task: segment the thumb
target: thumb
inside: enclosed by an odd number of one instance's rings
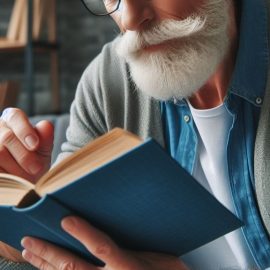
[[[53,148],[54,132],[54,127],[52,123],[46,120],[41,120],[43,121],[38,122],[35,127],[37,133],[39,137],[39,145],[37,149],[37,152],[42,155],[46,156],[50,156],[51,153]]]

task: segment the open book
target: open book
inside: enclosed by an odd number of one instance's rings
[[[62,230],[60,224],[61,219],[68,215],[78,215],[86,219],[93,225],[109,234],[120,246],[130,249],[144,251],[161,252],[179,256],[213,240],[241,226],[241,222],[223,206],[158,145],[153,139],[149,139],[144,142],[134,135],[121,129],[115,129],[93,141],[60,163],[45,175],[34,185],[25,180],[15,176],[6,174],[0,174],[0,240],[16,248],[21,250],[20,242],[21,238],[27,235],[41,238],[66,248],[98,265],[102,265],[101,261],[94,257],[77,241]]]
[[[0,205],[12,205],[20,207],[26,207],[46,194],[57,190],[65,186],[97,168],[98,167],[123,154],[142,143],[142,141],[139,137],[121,129],[117,128],[95,140],[79,150],[72,155],[61,162],[39,179],[35,185],[24,179],[13,175],[0,173]]]

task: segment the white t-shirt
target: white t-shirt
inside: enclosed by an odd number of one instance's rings
[[[189,104],[195,125],[198,131],[198,144],[197,159],[193,174],[193,176],[221,202],[225,206],[232,212],[235,213],[234,206],[229,181],[227,158],[227,144],[229,136],[229,132],[233,121],[232,117],[223,104],[215,108],[204,110],[199,110],[194,108]],[[255,269],[256,264],[247,246],[242,230],[238,229],[186,255],[182,259],[193,269],[203,270],[232,269]]]

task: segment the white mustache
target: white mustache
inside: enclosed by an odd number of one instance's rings
[[[206,38],[216,36],[227,27],[227,21],[228,19],[225,11],[226,5],[223,0],[207,0],[209,1],[197,14],[193,14],[185,19],[181,20],[169,19],[164,20],[155,25],[150,28],[143,31],[128,31],[123,34],[120,40],[119,50],[121,50],[120,55],[132,56],[132,55],[140,52],[143,48],[154,45],[158,45],[172,40],[179,40],[197,35]]]
[[[148,46],[161,44],[170,40],[178,39],[177,40],[182,38],[189,37],[198,33],[204,29],[206,20],[200,17],[190,17],[186,19],[175,23],[175,20],[165,20],[160,23],[149,30],[146,30],[142,32],[128,31],[123,34],[121,38],[124,45],[126,46],[125,51],[131,53],[135,53]]]

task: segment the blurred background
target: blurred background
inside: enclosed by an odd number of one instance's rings
[[[0,0],[0,100],[1,110],[5,106],[13,106],[14,102],[16,106],[25,110],[29,115],[59,113],[69,112],[70,104],[74,96],[77,84],[84,69],[89,63],[101,50],[103,45],[114,38],[118,33],[118,29],[110,17],[96,17],[92,15],[85,9],[80,0]],[[21,37],[27,38],[27,29],[32,32],[37,25],[37,11],[39,17],[43,16],[44,24],[40,23],[39,36],[36,44],[30,47],[29,39],[25,40]],[[59,71],[59,100],[52,95],[52,83],[51,72],[56,73],[55,69]],[[34,50],[32,52],[33,60],[32,85],[33,101],[29,96],[29,69],[27,76],[27,71],[31,57],[29,59],[29,48]],[[55,39],[52,44],[42,45],[37,42],[47,39],[48,34],[56,25]],[[18,31],[17,35],[22,39],[19,49],[13,48],[19,45],[6,40],[9,34],[15,36],[16,29]],[[51,64],[50,50],[54,51],[54,57],[57,57],[59,65],[52,67]],[[27,5],[32,1],[33,5],[29,16],[25,7],[17,5]],[[32,21],[32,30],[26,23]],[[55,5],[55,9],[50,10],[50,5]],[[48,3],[49,6],[45,8],[43,3]],[[55,19],[55,26],[50,21]],[[32,109],[29,109],[29,98],[31,105]],[[39,51],[38,46],[43,47]],[[58,103],[54,107],[52,103]],[[39,2],[39,7],[35,6]],[[21,16],[26,13],[25,17]],[[23,22],[25,26],[22,27]]]

